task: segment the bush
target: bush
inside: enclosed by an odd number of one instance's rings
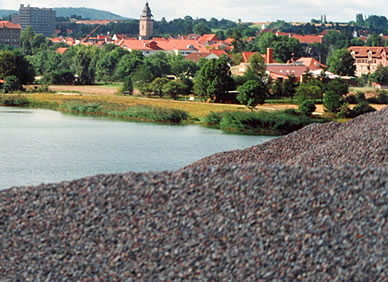
[[[30,102],[26,97],[18,95],[19,96],[4,96],[0,97],[0,104],[8,106],[16,106],[25,107],[29,105],[30,103]]]
[[[222,118],[223,114],[222,112],[211,112],[205,117],[204,122],[205,124],[213,126],[219,126],[220,123]]]
[[[345,97],[344,96],[343,100],[345,103],[352,104],[357,104],[357,99],[355,95],[349,95]]]
[[[60,107],[64,110],[65,110],[78,113],[96,113],[101,112],[100,104],[93,103],[89,103],[85,104],[76,102],[68,102],[70,103],[66,103]]]
[[[349,91],[349,84],[345,81],[340,78],[335,78],[335,79],[329,82],[326,86],[326,91],[333,91],[342,96],[342,95],[346,95]]]
[[[370,106],[368,102],[364,101],[362,101],[353,108],[353,117],[354,117],[370,112],[376,111],[376,109]]]
[[[339,111],[336,116],[339,118],[349,118],[353,117],[353,111],[349,108],[349,104],[347,103],[343,103],[345,104],[342,104],[339,110]]]
[[[328,90],[326,93],[323,100],[323,103],[325,107],[329,112],[336,113],[338,112],[340,108],[343,103],[343,101],[341,101],[341,95],[333,91]]]
[[[173,109],[165,108],[159,108],[141,105],[128,108],[126,111],[114,112],[110,112],[107,114],[120,118],[128,118],[140,120],[153,121],[161,122],[178,123],[188,119],[188,115],[185,111]]]
[[[360,91],[358,91],[355,98],[356,98],[356,102],[359,103],[367,100],[366,99],[366,98],[364,93]]]
[[[5,79],[5,81],[3,87],[4,92],[6,93],[14,91],[22,90],[22,86],[18,78],[17,77],[12,75],[13,76],[7,76]]]
[[[283,112],[266,112],[262,111],[258,112],[246,112],[234,111],[232,112],[225,112],[222,117],[220,124],[220,129],[227,131],[238,131],[259,134],[264,134],[283,135],[298,130],[307,125],[316,122],[321,122],[325,120],[313,119],[303,115],[297,116]]]
[[[315,106],[314,102],[308,100],[299,105],[298,110],[303,114],[308,115],[306,116],[311,116],[314,111],[316,110],[316,106]]]

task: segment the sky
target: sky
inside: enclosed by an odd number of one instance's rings
[[[209,19],[212,17],[219,19],[223,18],[236,21],[240,19],[244,22],[261,22],[281,20],[290,21],[309,21],[312,19],[320,19],[320,15],[326,15],[327,21],[340,22],[347,22],[355,19],[356,14],[388,16],[388,6],[385,0],[374,0],[370,1],[362,0],[250,0],[164,0],[149,0],[149,4],[155,19],[160,20],[163,16],[168,20],[179,18],[189,15],[195,18],[204,18]],[[58,7],[85,7],[106,10],[120,15],[126,17],[135,18],[139,17],[146,0],[85,0],[81,1],[77,0],[30,0],[29,2],[10,0],[0,0],[0,9],[9,9],[18,10],[21,4],[30,5],[34,7],[45,7],[49,8]]]

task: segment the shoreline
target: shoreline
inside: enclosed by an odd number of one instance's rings
[[[223,113],[230,112],[251,113],[266,112],[274,114],[281,112],[281,109],[295,109],[297,105],[283,104],[265,104],[259,107],[258,111],[252,112],[242,105],[214,104],[184,101],[180,101],[161,99],[155,99],[140,97],[117,96],[105,95],[106,96],[76,94],[66,95],[45,93],[31,94],[5,94],[0,97],[0,102],[8,98],[15,101],[10,101],[8,105],[4,102],[1,104],[5,106],[19,106],[29,108],[38,108],[55,110],[60,112],[78,115],[96,116],[125,121],[148,122],[163,124],[197,124],[203,126],[222,130],[228,134],[265,135],[278,136],[291,132],[289,131],[281,131],[271,128],[249,127],[251,128],[236,127],[225,125],[221,127],[217,124],[208,123],[205,118],[212,113]],[[318,122],[323,122],[318,116],[315,121],[314,119],[307,123]],[[287,119],[292,118],[284,116]]]

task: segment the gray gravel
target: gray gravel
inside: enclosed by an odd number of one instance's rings
[[[332,123],[310,126],[292,134],[246,150],[216,154],[179,171],[102,175],[56,184],[13,188],[0,192],[0,277],[4,280],[92,281],[100,279],[106,281],[129,280],[271,280],[275,279],[294,280],[388,280],[388,196],[387,139],[388,109],[381,111],[362,116],[345,125]]]

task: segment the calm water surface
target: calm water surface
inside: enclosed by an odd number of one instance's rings
[[[210,129],[194,125],[184,126],[176,126],[116,121],[102,118],[97,118],[74,116],[48,110],[12,108],[0,107],[0,189],[24,185],[33,185],[56,182],[104,173],[114,173],[132,171],[140,172],[170,170],[178,169],[199,159],[217,152],[235,149],[241,149],[267,141],[274,137],[233,135],[224,134],[219,130]]]

